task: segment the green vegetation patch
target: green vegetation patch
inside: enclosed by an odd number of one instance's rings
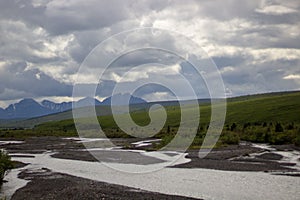
[[[239,97],[228,99],[227,104],[227,111],[225,125],[217,145],[238,144],[240,140],[255,142],[260,142],[274,144],[291,144],[300,145],[300,92],[288,92],[284,93],[277,93],[256,95]],[[40,136],[50,135],[53,136],[76,136],[77,134],[73,119],[65,119],[67,120],[47,122],[40,124],[31,129],[4,129],[0,130],[0,137],[17,137]],[[157,130],[157,134],[152,137],[162,139],[161,146],[166,145],[173,139],[181,125],[181,111],[192,115],[196,105],[186,105],[182,108],[175,106],[165,106],[167,117],[166,123],[161,130]],[[211,114],[211,108],[210,104],[206,103],[200,105],[200,121],[195,122],[198,124],[197,134],[193,141],[192,148],[197,148],[201,146],[206,135],[210,120]],[[112,138],[121,138],[132,137],[122,131],[117,125],[112,115],[98,116],[98,120],[107,137]],[[149,113],[144,108],[141,112],[136,110],[130,113],[133,120],[136,124],[143,126],[148,125],[150,121]],[[188,128],[190,124],[194,124],[196,119],[190,116],[183,126]],[[89,124],[89,119],[85,118],[83,124],[88,129],[92,129],[93,124]]]

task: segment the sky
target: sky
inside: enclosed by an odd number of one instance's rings
[[[219,0],[175,1],[153,0],[149,1],[143,0],[106,1],[90,0],[0,0],[0,106],[4,107],[23,98],[33,98],[37,100],[48,99],[56,102],[71,101],[72,97],[73,86],[78,80],[78,70],[85,59],[95,47],[115,34],[137,28],[150,27],[173,31],[183,35],[201,47],[206,54],[213,60],[223,80],[227,96],[235,96],[268,92],[296,90],[300,90],[300,0]],[[118,59],[98,83],[99,84],[96,95],[100,100],[110,95],[115,85],[122,83],[123,89],[134,83],[143,83],[142,79],[162,80],[182,91],[178,96],[183,99],[189,97],[181,86],[178,74],[182,73],[194,81],[193,85],[202,85],[196,88],[197,97],[206,97],[203,87],[204,82],[197,79],[196,74],[185,62],[167,53],[143,50],[131,53]],[[167,88],[153,84],[141,88],[135,94],[149,101],[172,99],[176,96]],[[134,34],[121,41],[115,40],[110,40],[110,46],[105,49],[108,57],[116,56],[118,52],[114,49],[134,44],[136,48],[145,46],[146,41],[143,36]],[[171,35],[164,35],[154,42],[170,51],[179,51],[190,47]],[[89,81],[100,77],[85,76],[88,81],[85,85],[97,83]],[[194,50],[189,49],[189,57],[196,56]],[[132,69],[125,79],[121,77],[130,69]]]

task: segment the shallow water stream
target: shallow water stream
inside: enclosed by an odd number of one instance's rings
[[[144,166],[122,163],[109,163],[109,166],[98,162],[92,162],[55,158],[51,157],[52,152],[48,152],[43,154],[31,154],[35,157],[15,157],[12,159],[26,163],[30,163],[26,168],[34,171],[43,168],[47,168],[53,171],[89,179],[104,182],[118,184],[150,191],[206,199],[238,199],[236,200],[245,199],[299,199],[300,195],[300,177],[273,175],[269,173],[259,172],[239,172],[202,169],[172,168],[164,168],[157,171],[146,173],[128,173],[112,169],[111,167],[133,169],[133,171]],[[3,188],[4,194],[9,196],[14,190],[25,185],[26,181],[15,177],[19,170],[13,170],[9,176],[9,182],[4,184]],[[155,156],[163,160],[167,158],[160,157],[161,155],[158,154],[149,156]],[[189,160],[183,158],[180,162],[188,162]],[[142,154],[146,152],[138,151]],[[10,187],[10,191],[5,189]]]

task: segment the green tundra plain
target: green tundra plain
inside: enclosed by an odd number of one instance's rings
[[[216,146],[220,146],[239,143],[241,141],[248,141],[260,143],[279,144],[291,144],[300,145],[300,91],[294,92],[286,92],[259,94],[230,98],[227,99],[227,110],[225,124],[220,138]],[[0,137],[5,138],[24,138],[34,136],[78,136],[70,110],[67,112],[58,114],[24,121],[14,122],[15,127],[5,128],[4,126],[0,131]],[[162,138],[161,146],[167,144],[176,134],[180,123],[181,109],[187,109],[186,111],[192,110],[194,105],[187,105],[181,108],[177,105],[166,105],[167,117],[166,123],[162,129],[157,131],[158,132],[153,138]],[[108,107],[97,108],[97,113],[103,113],[98,118],[102,129],[108,138],[123,138],[132,137],[119,129],[109,111]],[[199,148],[202,143],[209,125],[211,113],[211,104],[207,103],[200,103],[200,119],[196,137],[190,148]],[[148,124],[150,121],[146,106],[139,110],[135,108],[130,114],[132,118],[137,124],[142,126]],[[17,127],[25,122],[33,126],[31,128]]]

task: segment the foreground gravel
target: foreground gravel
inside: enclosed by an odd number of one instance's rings
[[[182,200],[193,199],[195,198],[181,197],[182,196],[168,195],[145,191],[134,188],[94,181],[86,179],[59,173],[55,173],[45,168],[43,168],[38,171],[33,172],[28,170],[26,170],[19,174],[19,177],[24,179],[31,180],[25,187],[21,188],[12,196],[12,200],[33,200],[37,199],[50,200],[58,200],[56,199],[64,200],[107,199],[117,199],[130,200],[135,199],[140,200],[142,199],[146,200],[150,199],[175,200]]]
[[[19,174],[19,178],[30,180],[25,187],[18,189],[12,197],[13,200],[40,199],[97,199],[177,199],[193,199],[186,197],[169,195],[146,191],[134,188],[101,182],[94,181],[65,174],[53,172],[45,168],[32,171],[25,169]],[[299,173],[288,173],[296,170],[292,169],[293,163],[277,162],[283,157],[278,154],[270,152],[260,148],[254,147],[249,143],[241,145],[233,145],[216,149],[211,152],[204,158],[198,158],[198,150],[189,150],[186,157],[191,159],[191,162],[174,166],[176,168],[201,168],[232,171],[258,171],[271,172],[275,175],[299,176]],[[23,143],[9,143],[0,145],[0,147],[6,149],[9,153],[16,154],[22,154],[18,156],[24,156],[24,153],[37,154],[48,152],[56,152],[52,156],[57,158],[88,161],[93,162],[97,161],[88,151],[84,151],[84,146],[76,140],[57,137],[36,137],[32,138],[26,138]],[[132,139],[113,139],[114,143],[119,146],[126,146],[136,141]],[[288,151],[299,150],[298,148],[291,145],[283,145],[274,147],[280,150]],[[103,156],[110,157],[109,152],[101,151]],[[147,160],[154,163],[158,160]],[[17,163],[22,167],[22,163]]]

